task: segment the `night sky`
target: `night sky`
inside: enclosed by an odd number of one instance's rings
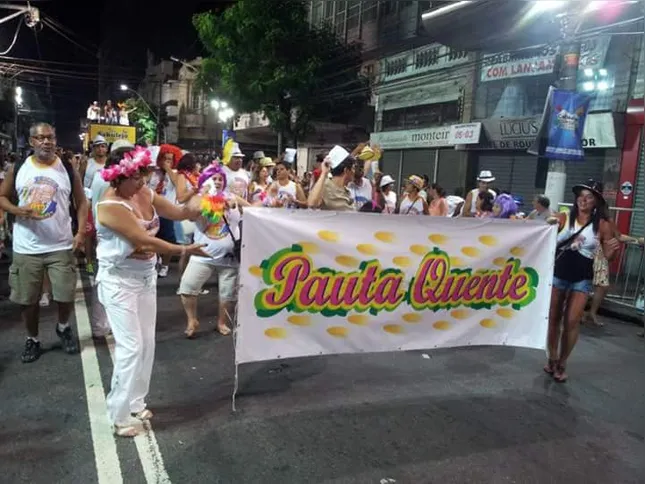
[[[210,9],[217,10],[231,3],[230,1],[202,1],[184,0],[168,3],[173,8],[163,9],[157,1],[121,0],[80,2],[62,1],[32,1],[31,5],[39,8],[44,21],[34,30],[22,25],[14,48],[0,59],[4,67],[8,63],[16,63],[15,69],[23,69],[17,80],[24,90],[35,89],[46,103],[48,78],[60,144],[79,150],[79,121],[83,117],[90,102],[97,99],[99,89],[98,64],[99,45],[108,46],[107,54],[109,69],[103,76],[106,87],[113,85],[113,100],[118,99],[118,86],[124,82],[136,87],[144,74],[148,47],[158,59],[172,56],[188,59],[201,54],[202,50],[192,24],[192,14]],[[17,19],[0,25],[0,53],[9,47],[18,23]],[[0,10],[3,18],[11,11]],[[27,2],[10,2],[23,5]]]

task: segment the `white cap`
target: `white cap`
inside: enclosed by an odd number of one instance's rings
[[[238,143],[234,143],[231,155],[231,159],[233,157],[242,157],[246,156],[242,152],[240,148]]]
[[[328,156],[332,170],[337,167],[351,154],[342,147],[337,145],[329,152]]]
[[[395,183],[395,180],[389,175],[384,175],[381,179],[380,184],[380,188],[382,188],[390,184]]]

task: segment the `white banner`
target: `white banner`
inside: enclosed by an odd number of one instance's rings
[[[545,347],[554,257],[556,230],[543,223],[505,220],[455,219],[438,217],[299,211],[253,208],[245,210],[236,346],[236,363],[329,354],[396,351],[477,345],[507,345],[541,349]]]

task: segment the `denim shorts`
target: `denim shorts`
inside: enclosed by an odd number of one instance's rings
[[[554,276],[553,279],[553,287],[561,291],[578,292],[589,294],[593,291],[593,284],[592,280],[584,280],[576,282],[572,282],[561,279]]]

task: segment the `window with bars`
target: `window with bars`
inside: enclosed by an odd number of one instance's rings
[[[377,0],[364,0],[362,3],[362,20],[363,24],[373,21],[377,18],[378,6]]]
[[[313,2],[312,3],[312,25],[317,26],[322,25],[323,15],[323,1],[318,0]]]
[[[359,23],[361,2],[360,0],[349,0],[348,4],[347,15],[347,30],[352,29],[358,27]]]
[[[382,130],[385,131],[414,129],[449,124],[458,123],[460,119],[459,112],[459,101],[451,101],[449,102],[437,103],[418,106],[413,106],[383,111]]]

